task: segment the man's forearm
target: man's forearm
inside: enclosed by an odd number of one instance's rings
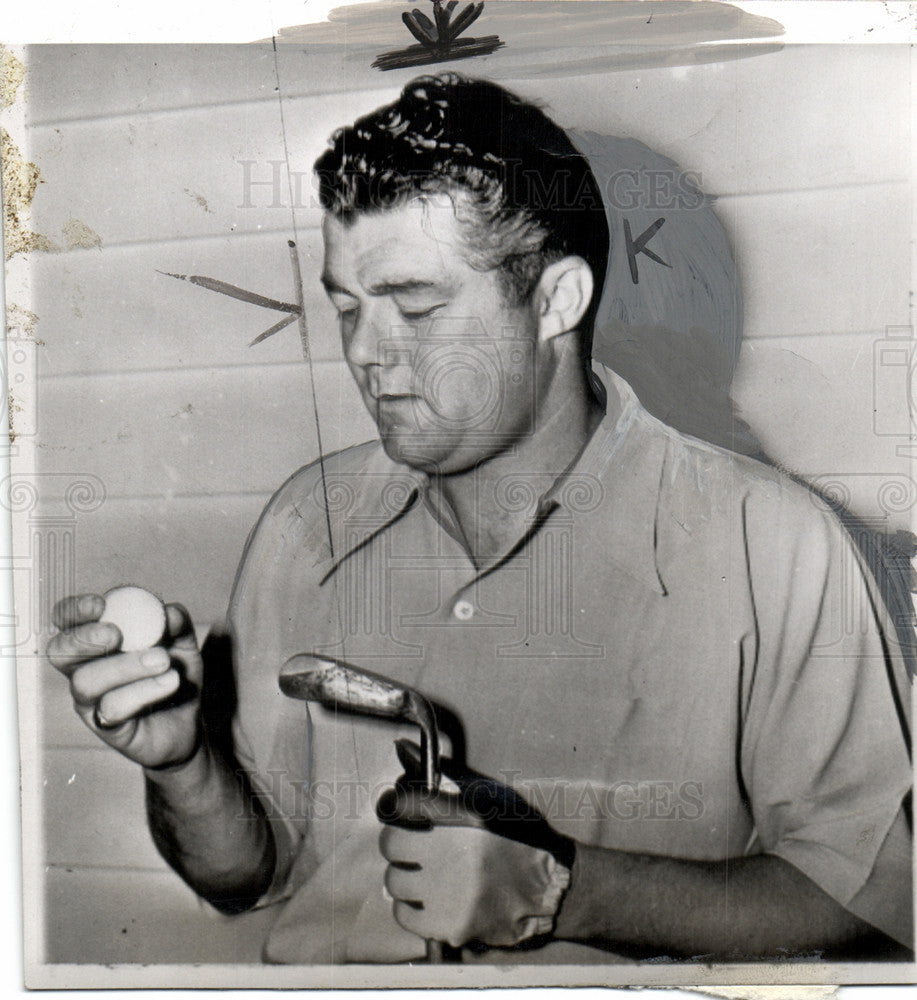
[[[249,909],[270,885],[275,863],[275,847],[268,823],[244,776],[204,744],[190,761],[178,768],[160,771],[145,770],[148,821],[154,842],[165,859],[197,893],[223,912],[234,913]]]
[[[642,948],[673,956],[725,959],[780,957],[839,948],[877,932],[841,906],[792,865],[777,856],[761,855],[716,862],[694,861],[642,855],[579,845],[570,886],[556,919],[556,938]]]

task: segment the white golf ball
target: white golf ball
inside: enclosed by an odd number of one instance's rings
[[[121,651],[139,651],[156,646],[164,636],[167,624],[165,607],[157,597],[145,589],[134,586],[123,586],[112,589],[104,595],[105,608],[100,620],[117,625],[122,635]]]

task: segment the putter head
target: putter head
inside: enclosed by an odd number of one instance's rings
[[[308,654],[298,654],[289,659],[280,670],[279,685],[282,692],[292,698],[316,702],[329,709],[340,709],[370,716],[402,720],[415,721],[413,709],[414,691],[389,680],[330,657],[319,657]]]
[[[279,674],[279,685],[282,692],[291,698],[317,702],[327,709],[347,711],[372,717],[411,722],[419,726],[421,733],[421,751],[426,787],[433,792],[439,786],[439,745],[434,713],[431,705],[425,697],[413,689],[331,657],[319,657],[309,654],[297,654],[286,661]]]

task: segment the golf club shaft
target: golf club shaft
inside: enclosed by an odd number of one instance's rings
[[[316,657],[308,654],[299,654],[286,662],[281,670],[279,682],[282,691],[289,697],[317,702],[330,709],[351,711],[371,717],[413,722],[419,727],[421,735],[421,758],[426,790],[431,793],[437,790],[440,782],[438,733],[432,706],[426,698],[415,690],[337,659]],[[426,939],[426,957],[429,964],[441,964],[444,960],[442,943],[433,939]]]

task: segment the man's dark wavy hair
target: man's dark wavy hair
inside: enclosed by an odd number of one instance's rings
[[[508,301],[515,306],[528,299],[546,265],[567,255],[579,255],[591,266],[595,285],[593,299],[581,325],[585,360],[591,356],[592,327],[606,272],[609,249],[609,231],[600,190],[585,157],[576,150],[566,133],[539,108],[493,83],[452,73],[413,79],[395,101],[336,131],[315,165],[321,206],[346,223],[362,213],[386,210],[426,193],[446,193],[453,197],[457,217],[463,226],[467,261],[479,271],[498,269]]]

